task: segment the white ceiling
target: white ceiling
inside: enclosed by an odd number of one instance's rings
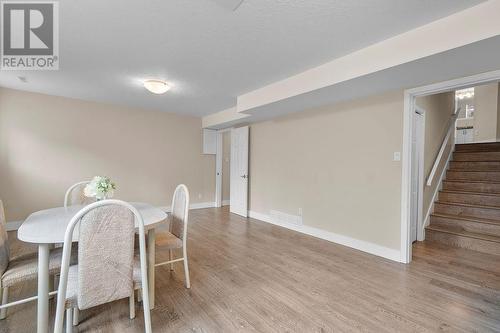
[[[60,0],[60,71],[0,71],[0,86],[50,94],[200,116],[216,112],[235,105],[237,96],[416,27],[482,2],[483,0],[279,0],[245,0],[234,12],[220,0],[151,0],[147,1],[127,0]],[[174,87],[166,94],[161,96],[150,94],[142,88],[141,78],[164,78]],[[27,76],[27,83],[20,82],[18,76]]]

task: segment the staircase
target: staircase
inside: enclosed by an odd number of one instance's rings
[[[500,142],[494,143],[460,144],[455,146],[455,151],[437,200],[434,204],[434,211],[430,216],[430,224],[426,228],[426,240],[437,241],[446,244],[492,254],[500,255]]]

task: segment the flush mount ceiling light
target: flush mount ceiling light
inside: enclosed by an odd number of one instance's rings
[[[163,94],[167,92],[170,88],[170,87],[165,81],[153,79],[149,79],[151,80],[145,80],[143,84],[146,89],[152,93],[157,94]]]

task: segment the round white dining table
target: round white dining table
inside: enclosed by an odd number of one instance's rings
[[[18,230],[18,239],[25,242],[34,243],[38,245],[38,280],[37,333],[48,333],[49,306],[49,248],[52,244],[63,243],[66,229],[72,217],[85,206],[79,205],[65,207],[61,207],[48,209],[36,212],[30,215],[22,224]],[[147,257],[149,296],[152,310],[154,307],[154,286],[155,236],[154,228],[158,224],[162,222],[167,218],[167,214],[161,209],[145,203],[131,203],[139,212],[143,218],[145,229],[147,233]],[[73,233],[73,241],[78,242],[78,224]],[[136,229],[138,226],[136,221]]]

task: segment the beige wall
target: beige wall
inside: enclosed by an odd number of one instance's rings
[[[455,109],[454,92],[426,96],[417,98],[416,105],[425,110],[425,129],[424,152],[424,183],[428,178],[439,151],[444,138],[446,136],[450,122],[450,118]],[[432,202],[432,197],[436,189],[440,185],[438,179],[446,165],[446,159],[442,159],[436,173],[436,177],[431,186],[424,186],[423,201],[423,214],[426,214]],[[444,156],[448,156],[454,140],[453,135],[445,151]]]
[[[476,86],[475,88],[474,97],[475,108],[474,119],[474,142],[489,141],[495,141],[497,137],[497,123],[498,121],[497,117],[498,109],[498,89],[499,91],[498,83]]]
[[[469,127],[474,127],[474,118],[459,118],[461,119],[457,119],[456,123],[456,127],[458,128]]]
[[[250,140],[250,211],[268,215],[271,209],[297,215],[302,207],[304,224],[313,227],[398,250],[400,246],[401,200],[401,162],[393,160],[393,152],[402,150],[403,92],[395,92],[323,108],[251,125]]]
[[[65,191],[72,183],[90,178],[95,175],[108,175],[117,183],[116,198],[132,201],[142,201],[161,206],[170,206],[172,194],[177,183],[186,183],[190,190],[192,202],[212,202],[215,188],[215,166],[214,155],[202,155],[201,118],[185,117],[162,112],[135,109],[6,89],[0,90],[0,197],[4,202],[8,220],[23,219],[33,211],[62,205]]]
[[[230,131],[228,131],[223,133],[223,150],[222,173],[222,200],[230,200],[230,164],[231,142],[231,135]]]

